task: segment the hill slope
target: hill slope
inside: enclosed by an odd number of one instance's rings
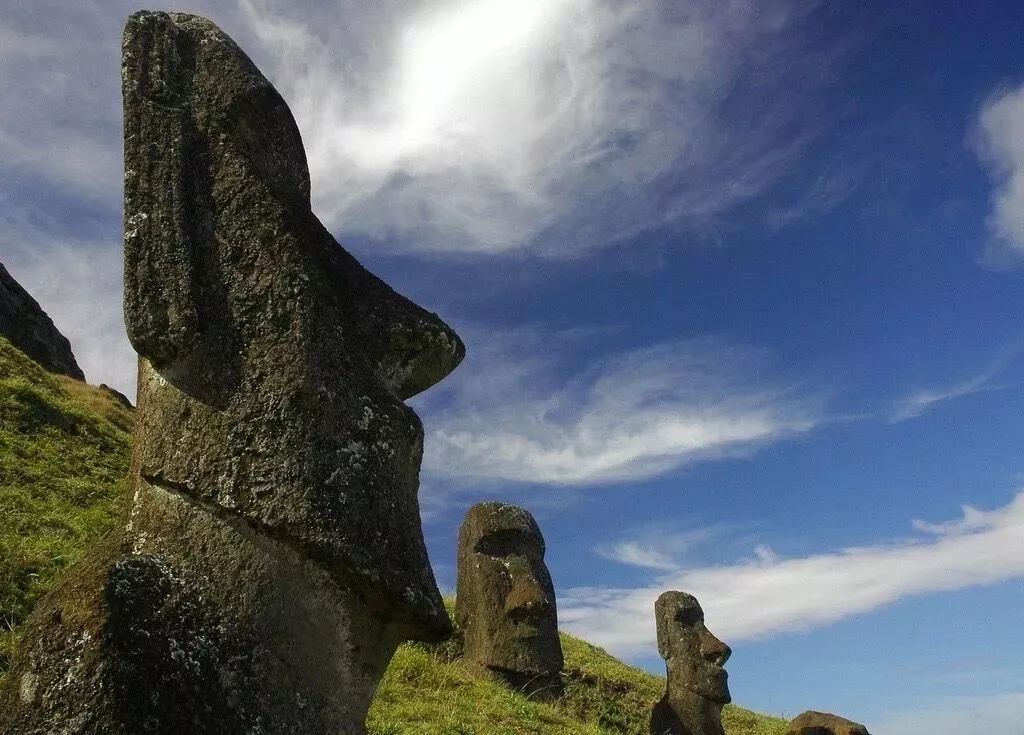
[[[15,642],[18,626],[38,599],[87,546],[118,525],[124,502],[123,482],[129,462],[133,413],[108,391],[46,372],[0,336],[0,682]],[[437,646],[407,645],[400,648],[384,677],[368,719],[370,735],[647,735],[650,708],[663,692],[664,680],[623,663],[579,639],[563,634],[566,692],[558,704],[535,703],[497,683],[475,679],[461,664],[458,639]],[[728,735],[783,735],[786,723],[730,706],[724,714]]]
[[[561,701],[551,704],[535,703],[495,682],[477,680],[461,665],[459,644],[456,639],[440,646],[409,644],[401,647],[390,665],[368,716],[369,735],[649,735],[649,719],[652,706],[664,693],[665,679],[625,664],[585,641],[562,633],[565,691]],[[723,717],[727,735],[785,735],[786,721],[727,705]]]
[[[48,589],[63,569],[78,559],[85,547],[114,526],[119,513],[129,458],[133,413],[111,393],[61,375],[50,374],[0,336],[0,677],[5,672],[19,623],[25,618],[37,598]]]

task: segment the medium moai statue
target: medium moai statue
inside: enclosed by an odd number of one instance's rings
[[[667,666],[667,680],[666,693],[653,709],[650,731],[652,735],[725,735],[720,717],[723,706],[731,701],[724,665],[731,654],[731,649],[711,633],[705,625],[703,610],[695,597],[684,592],[666,591],[655,602],[658,649]]]
[[[833,714],[810,710],[794,718],[787,727],[786,735],[870,735],[865,726]]]
[[[450,624],[427,559],[416,496],[424,435],[420,420],[403,401],[440,380],[460,362],[465,351],[457,335],[436,316],[405,299],[369,272],[339,245],[311,211],[309,173],[298,128],[285,102],[238,46],[212,22],[194,15],[142,11],[130,17],[124,31],[122,65],[125,149],[125,315],[128,334],[140,357],[137,426],[129,480],[130,510],[124,533],[91,556],[32,614],[0,702],[0,733],[89,735],[293,733],[307,735],[361,734],[372,695],[398,644],[406,639],[437,640],[450,634]]]
[[[561,695],[563,657],[558,633],[555,595],[551,578],[544,561],[545,545],[539,527],[531,514],[521,507],[499,502],[482,502],[470,508],[460,529],[458,544],[455,618],[464,638],[464,661],[481,672],[497,678],[535,699],[550,699]]]

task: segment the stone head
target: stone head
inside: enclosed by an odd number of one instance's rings
[[[723,667],[731,654],[731,649],[711,633],[705,625],[703,610],[695,597],[684,592],[666,591],[655,602],[658,649],[667,664],[669,690],[680,687],[716,703],[725,704],[731,701],[727,680],[729,676]]]
[[[299,130],[284,100],[237,45],[212,22],[194,15],[143,11],[129,18],[124,32],[122,77],[125,112],[125,316],[129,338],[140,356],[139,415],[132,474],[223,512],[300,551],[364,600],[368,608],[406,637],[430,639],[445,635],[450,628],[427,558],[420,525],[417,493],[423,434],[419,418],[403,401],[432,385],[456,367],[465,353],[460,339],[440,319],[393,291],[346,252],[311,211],[309,173]]]
[[[563,661],[557,626],[556,602],[551,578],[544,562],[545,545],[539,527],[531,514],[518,506],[497,502],[484,502],[473,506],[467,513],[459,532],[456,610],[456,621],[464,634],[466,658],[499,673],[540,674],[556,674],[561,670]]]
[[[870,735],[865,726],[861,724],[831,713],[809,710],[799,715],[790,722],[786,731],[786,735]]]

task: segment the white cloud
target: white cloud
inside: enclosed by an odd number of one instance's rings
[[[610,560],[629,565],[660,570],[672,570],[676,568],[676,561],[662,551],[642,542],[634,541],[630,542],[622,542],[606,547],[602,547],[597,550],[600,555]]]
[[[807,431],[820,423],[819,399],[798,394],[797,388],[759,377],[767,369],[765,356],[756,351],[709,340],[676,341],[590,360],[588,364],[574,369],[560,362],[567,343],[579,336],[521,332],[503,337],[469,331],[467,364],[423,400],[428,433],[424,468],[458,477],[560,485],[590,484],[655,476],[697,460],[746,455],[762,445]]]
[[[975,145],[980,156],[989,167],[995,188],[992,197],[991,210],[988,217],[988,225],[993,238],[988,255],[993,264],[1004,265],[1018,261],[1024,254],[1024,85],[1013,88],[1003,89],[989,98],[981,107],[975,133]]]
[[[984,696],[955,696],[945,697],[934,706],[905,711],[885,718],[871,730],[891,735],[962,735],[966,733],[998,733],[1004,735],[1015,735],[1022,732],[1022,714],[1024,710],[1024,692],[995,694]]]
[[[602,247],[647,228],[704,222],[759,193],[784,173],[812,132],[801,97],[827,76],[828,59],[802,57],[795,40],[808,3],[693,0],[683,3],[548,0],[387,3],[367,5],[305,3],[301,13],[273,0],[242,0],[249,27],[272,58],[268,72],[294,110],[309,153],[316,210],[329,224],[347,231],[402,238],[402,249],[493,253],[525,248],[560,258]]]
[[[1024,492],[1020,492],[1010,504],[987,513],[966,507],[962,519],[940,524],[914,523],[916,529],[928,535],[911,539],[825,552],[798,558],[780,558],[763,548],[755,558],[731,564],[688,568],[679,565],[672,571],[658,575],[650,584],[634,588],[574,588],[559,594],[560,621],[566,629],[624,656],[654,649],[653,602],[666,589],[681,589],[697,596],[705,610],[710,628],[726,641],[742,641],[819,627],[916,595],[960,589],[1024,577]]]
[[[979,373],[964,381],[937,388],[917,390],[897,402],[891,411],[889,419],[892,424],[914,418],[944,402],[980,393],[1003,389],[1008,386],[994,384],[992,381],[1019,355],[1019,347],[1002,354]]]
[[[682,561],[695,549],[722,535],[723,529],[716,527],[711,527],[682,531],[674,531],[656,526],[649,526],[642,531],[643,539],[625,540],[597,547],[595,551],[602,557],[622,564],[644,568],[666,571],[678,569]]]

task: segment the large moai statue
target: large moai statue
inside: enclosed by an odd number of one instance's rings
[[[653,709],[650,731],[652,735],[725,735],[720,716],[723,706],[731,701],[724,665],[731,654],[731,649],[711,633],[705,625],[703,610],[695,597],[684,592],[666,591],[655,602],[658,649],[667,666],[667,682],[666,693]]]
[[[394,292],[341,248],[310,210],[310,179],[299,132],[285,101],[233,41],[205,18],[178,13],[140,12],[128,19],[123,38],[125,165],[125,317],[130,340],[140,356],[137,430],[129,483],[131,506],[124,534],[97,552],[39,605],[28,624],[0,704],[0,732],[5,735],[286,734],[360,734],[373,693],[398,643],[406,639],[437,640],[451,631],[428,561],[420,525],[417,492],[424,430],[404,400],[440,380],[462,360],[464,345],[442,321]]]
[[[464,661],[487,675],[496,677],[534,699],[550,699],[560,695],[563,660],[558,630],[554,588],[544,560],[545,544],[537,523],[529,512],[518,506],[497,502],[483,502],[470,508],[460,529],[458,544],[455,619],[464,637]]]

